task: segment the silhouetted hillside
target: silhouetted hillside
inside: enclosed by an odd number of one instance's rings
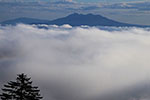
[[[1,23],[3,25],[10,24],[14,25],[18,23],[29,24],[44,24],[53,25],[51,24],[59,25],[68,24],[72,26],[79,26],[83,25],[94,26],[118,26],[116,27],[123,26],[130,26],[143,27],[147,27],[149,26],[129,24],[115,21],[107,18],[100,15],[86,14],[87,15],[75,13],[70,15],[69,15],[65,17],[56,19],[57,20],[48,21],[50,20],[44,20],[29,18],[19,18],[12,20],[5,21]]]
[[[9,20],[8,20],[0,23],[3,25],[9,24],[14,25],[20,23],[26,24],[39,23],[44,23],[48,22],[48,20],[44,20],[32,18],[20,17],[22,18],[20,18]]]

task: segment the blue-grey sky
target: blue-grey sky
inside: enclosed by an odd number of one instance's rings
[[[52,0],[55,1],[71,1],[84,2],[127,2],[140,1],[149,1],[147,0]],[[48,1],[53,1],[51,0],[45,0]]]
[[[127,2],[140,1],[147,1],[149,0],[0,0],[1,1],[5,1],[3,2],[9,1],[13,2],[14,1],[23,1],[27,2],[28,1],[28,2],[35,1],[69,1],[82,2]]]
[[[126,2],[139,1],[147,1],[145,0],[77,0],[75,1],[82,2]]]
[[[7,20],[21,17],[25,17],[34,18],[51,20],[66,16],[73,13],[78,13],[89,14],[87,13],[98,14],[104,16],[117,21],[134,24],[139,24],[150,25],[150,0],[0,0],[0,22]],[[50,1],[45,3],[43,1]],[[16,1],[20,1],[18,2],[16,4]],[[37,2],[32,2],[34,1],[39,1]],[[41,1],[43,2],[38,2]],[[66,2],[61,2],[64,1]]]

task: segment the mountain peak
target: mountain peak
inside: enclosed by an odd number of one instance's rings
[[[81,15],[78,13],[73,13],[71,14],[67,16],[70,16]]]
[[[77,13],[73,13],[68,16],[73,15],[80,15],[84,16],[89,15],[93,15],[93,16],[95,15],[91,13],[85,14]]]
[[[19,18],[15,19],[2,22],[2,23],[0,24],[5,25],[9,24],[14,25],[18,23],[29,24],[42,24],[55,25],[53,24],[57,25],[61,25],[68,24],[72,26],[79,26],[83,25],[94,26],[113,26],[122,27],[126,26],[130,27],[128,26],[144,27],[148,27],[149,26],[137,25],[124,23],[115,21],[107,18],[100,15],[96,15],[91,13],[87,14],[84,14],[75,13],[71,14],[65,17],[59,18],[55,20],[50,21],[48,20],[43,20],[31,18],[25,18],[27,17]]]
[[[73,13],[67,16],[68,17],[78,17],[76,16],[81,17],[101,17],[106,18],[100,15],[96,15],[91,13],[85,14],[75,13]]]
[[[115,21],[107,18],[100,15],[96,15],[91,13],[86,14],[74,13],[72,14],[71,14],[65,17],[54,20],[50,22],[50,24],[54,24],[59,25],[68,24],[72,26],[79,26],[83,25],[94,26],[137,26],[139,25],[135,25],[119,22]]]

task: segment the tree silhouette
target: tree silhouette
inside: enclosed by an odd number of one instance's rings
[[[31,80],[30,82],[31,78],[28,78],[27,75],[26,75],[22,73],[23,74],[18,74],[16,80],[17,81],[11,81],[9,82],[5,85],[3,86],[6,87],[2,89],[3,93],[1,94],[0,95],[1,99],[4,100],[39,100],[43,98],[41,97],[39,92],[41,91],[37,89],[39,88],[36,86],[32,86],[32,82]]]

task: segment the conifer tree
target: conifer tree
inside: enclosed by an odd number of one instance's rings
[[[6,88],[2,88],[3,93],[1,94],[0,95],[1,99],[4,100],[38,100],[42,99],[42,98],[39,92],[41,91],[37,89],[39,88],[36,86],[32,86],[32,83],[31,78],[28,78],[27,75],[26,75],[22,73],[23,74],[18,74],[16,80],[17,81],[11,81],[9,82],[5,85],[3,86]]]

